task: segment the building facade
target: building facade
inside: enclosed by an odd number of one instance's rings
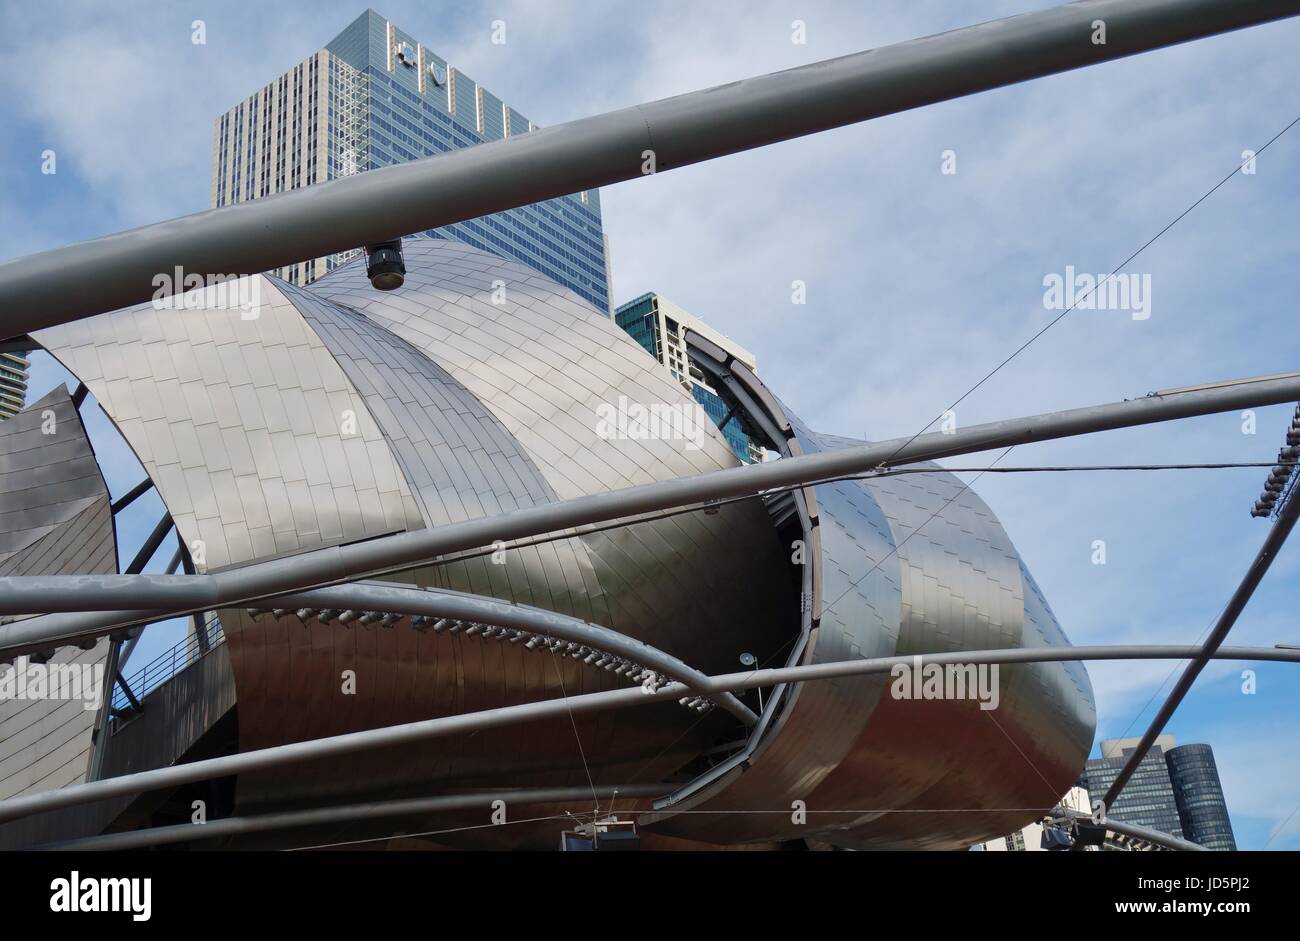
[[[690,362],[684,335],[687,328],[700,334],[756,372],[756,359],[752,353],[669,300],[653,292],[643,295],[618,307],[615,312],[616,323],[657,359],[692,395],[712,421],[718,426],[737,457],[744,462],[760,462],[763,458],[762,451],[745,431],[739,419],[733,416],[725,401],[707,382],[702,372]]]
[[[24,409],[27,385],[29,362],[23,356],[13,353],[0,353],[0,420],[9,419]]]
[[[221,207],[383,167],[528,133],[536,128],[533,123],[414,38],[372,10],[367,10],[326,46],[216,119],[210,205]],[[610,311],[609,270],[598,191],[587,191],[431,230],[428,236],[455,240],[526,265],[570,289],[599,310]],[[273,273],[300,286],[312,282],[351,256],[344,254],[293,265]]]
[[[1215,849],[1235,851],[1236,845],[1211,747],[1203,744],[1177,746],[1173,735],[1160,735],[1115,803],[1107,812],[1114,820],[1146,826]],[[1105,794],[1140,739],[1102,740],[1100,758],[1088,760],[1085,773],[1088,789],[1095,795]]]

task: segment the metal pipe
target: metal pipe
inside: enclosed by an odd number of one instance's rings
[[[1240,380],[1211,388],[1153,393],[1138,399],[988,423],[946,433],[934,433],[748,465],[575,498],[498,515],[304,552],[283,558],[254,562],[207,575],[126,577],[109,575],[13,576],[0,578],[0,614],[34,614],[44,612],[130,612],[131,623],[243,604],[281,594],[387,574],[431,561],[442,555],[628,517],[837,478],[920,461],[1169,420],[1300,400],[1300,373]],[[31,642],[31,637],[72,636],[103,625],[104,617],[71,620],[49,613],[0,628],[0,653]]]
[[[1087,66],[1300,13],[1298,0],[1089,0],[999,20],[653,102],[435,156],[164,222],[18,259],[0,266],[0,309],[6,313],[2,335],[11,336],[146,301],[155,295],[155,277],[179,267],[187,277],[251,274],[433,228],[1043,76]],[[1094,21],[1106,22],[1105,43],[1094,42]]]
[[[1184,851],[1208,851],[1206,847],[1144,826],[1114,820],[1107,817],[1102,819],[1099,825],[1115,832],[1145,840],[1170,849]],[[1090,814],[1069,808],[1059,806],[1048,816],[1056,818],[1091,822],[1093,818]]]
[[[127,697],[131,705],[137,713],[143,711],[142,706],[138,699],[124,678],[120,669],[115,672],[115,679],[117,686],[121,688]]]
[[[605,653],[616,655],[685,685],[697,694],[706,691],[709,677],[684,662],[637,639],[596,624],[548,610],[466,593],[391,584],[360,583],[337,586],[273,599],[278,608],[338,608],[464,620],[524,630],[531,633],[589,645]],[[729,691],[717,696],[717,704],[748,726],[756,725],[758,717]]]
[[[667,785],[639,785],[491,790],[474,793],[356,804],[211,820],[201,824],[183,824],[106,834],[34,846],[33,850],[80,851],[118,851],[243,835],[259,832],[309,826],[327,825],[402,816],[491,807],[493,801],[502,800],[508,805],[522,806],[556,802],[648,797],[663,793]]]
[[[139,497],[153,488],[153,482],[151,478],[146,477],[125,494],[112,502],[110,507],[111,512],[115,515],[128,506]]]
[[[206,611],[196,610],[190,613],[192,626],[201,653],[206,653],[209,649],[208,625],[206,619]],[[178,550],[185,574],[190,575],[197,574],[190,552],[178,530]]]
[[[1291,499],[1283,508],[1247,572],[1218,619],[1212,631],[1193,659],[1186,667],[1139,742],[1126,761],[1102,799],[1104,813],[1111,808],[1147,753],[1210,659],[1226,638],[1300,517],[1300,499]]]
[[[172,529],[173,521],[169,515],[164,514],[160,519],[125,570],[123,574],[129,577],[137,577],[152,558],[168,533]],[[163,579],[173,577],[169,575],[162,575]]]
[[[297,763],[422,742],[453,735],[516,724],[678,699],[692,692],[682,683],[671,683],[656,690],[638,688],[585,694],[357,732],[228,755],[0,800],[0,822],[55,809]],[[705,693],[712,694],[780,684],[891,672],[896,665],[1060,662],[1065,661],[1142,659],[1184,659],[1196,656],[1199,646],[1102,646],[1071,648],[1019,648],[965,651],[847,661],[734,673],[707,678]],[[1222,647],[1214,654],[1217,659],[1300,662],[1300,649]]]

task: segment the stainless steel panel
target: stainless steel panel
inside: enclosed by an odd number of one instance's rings
[[[108,493],[79,416],[65,388],[61,385],[23,411],[0,424],[0,575],[24,575],[109,573],[117,571],[116,546]],[[83,781],[87,771],[97,710],[87,710],[80,700],[0,698],[0,799]],[[56,650],[50,658],[50,664],[103,665],[111,643],[105,637],[87,651],[72,647]],[[0,623],[15,620],[4,616]]]
[[[140,454],[186,539],[207,539],[208,567],[405,528],[439,525],[590,493],[731,466],[736,458],[711,424],[697,449],[680,440],[606,438],[597,433],[598,406],[619,400],[693,407],[691,396],[604,315],[524,267],[449,241],[409,240],[407,285],[391,294],[373,291],[359,259],[304,290],[264,278],[262,315],[251,323],[221,311],[123,311],[38,335],[56,354],[104,374],[89,383]],[[991,511],[947,474],[828,484],[815,489],[817,577],[795,570],[761,500],[546,543],[505,547],[500,566],[482,555],[404,573],[401,579],[530,603],[597,622],[661,648],[707,673],[734,670],[741,651],[771,661],[799,648],[806,663],[939,650],[1066,641]],[[1012,829],[1019,817],[986,813],[882,813],[878,811],[1047,805],[1078,771],[1091,738],[1092,694],[1082,669],[1045,663],[1006,671],[997,719],[960,703],[898,703],[884,694],[889,677],[846,678],[790,691],[746,770],[699,808],[722,811],[786,808],[794,798],[845,816],[816,816],[818,837],[854,846],[914,845],[957,846]],[[422,634],[411,627],[251,621],[241,612],[224,612],[245,748],[614,686],[624,681],[583,663],[463,635]],[[475,785],[582,784],[588,771],[629,783],[671,773],[737,727],[727,716],[696,717],[672,704],[581,718],[575,731],[568,721],[496,731],[416,749],[244,778],[238,787],[242,809]],[[812,835],[771,813],[678,814],[661,828],[693,838],[737,842]],[[175,390],[157,403],[127,379],[143,358],[155,373],[163,356],[135,351],[161,330],[167,341]],[[802,649],[799,594],[817,581],[818,620]],[[846,443],[812,433],[792,418],[798,446],[807,453]],[[345,669],[357,674],[356,696],[338,692]],[[506,283],[506,303],[492,303],[493,282]],[[170,425],[170,441],[151,429],[162,418]],[[131,320],[124,333],[96,321]],[[343,429],[346,411],[356,419],[355,434]]]

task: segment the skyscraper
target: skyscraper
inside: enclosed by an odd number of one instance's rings
[[[326,46],[216,119],[210,205],[220,207],[374,169],[532,132],[532,122],[378,13],[368,9]],[[564,285],[602,311],[610,311],[609,272],[598,191],[588,191],[432,230],[426,235],[455,240],[522,263]],[[311,260],[276,273],[300,285],[326,274],[349,255]]]
[[[1211,746],[1200,744],[1177,746],[1172,735],[1160,735],[1115,803],[1107,812],[1114,820],[1142,825],[1198,843],[1211,849],[1235,850],[1236,846]],[[1102,740],[1100,759],[1089,759],[1084,773],[1089,791],[1097,798],[1106,793],[1140,739]]]
[[[0,421],[12,417],[24,408],[27,384],[29,361],[18,353],[0,353]]]
[[[1166,755],[1169,767],[1176,802],[1185,837],[1209,849],[1232,851],[1237,849],[1216,764],[1211,747],[1204,744],[1188,744],[1171,749]]]
[[[756,359],[752,353],[661,295],[650,292],[620,306],[615,311],[615,322],[657,359],[689,391],[715,424],[719,426],[736,456],[746,462],[762,461],[762,452],[744,431],[739,420],[732,416],[726,402],[705,381],[703,373],[690,363],[684,336],[686,328],[695,331],[756,372]]]
[[[1173,736],[1160,735],[1140,764],[1113,807],[1107,808],[1107,815],[1118,821],[1149,827],[1179,838],[1184,836],[1164,753],[1175,746]],[[1140,739],[1102,740],[1100,758],[1088,760],[1085,771],[1088,791],[1098,800],[1106,793]]]

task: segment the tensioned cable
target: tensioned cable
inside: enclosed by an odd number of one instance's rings
[[[771,488],[758,495],[732,497],[648,515],[578,528],[506,544],[505,550],[525,548],[703,511],[707,512],[717,507],[758,499],[762,497],[812,487],[847,481],[864,480],[909,474],[964,473],[1025,473],[1190,470],[1210,470],[1247,468],[1298,467],[1300,463],[1258,462],[1229,462],[1038,466],[1010,467],[949,467],[938,465],[931,467],[898,467],[868,473],[827,478],[811,482]],[[469,552],[453,554],[403,567],[402,571],[459,562],[492,554],[496,549],[485,548]]]
[[[550,649],[551,657],[561,689],[562,697],[566,705],[569,718],[587,779],[592,791],[592,796],[597,812],[599,811],[599,800],[587,761],[584,749],[568,697],[566,685],[563,680],[562,669],[554,649]]]
[[[1118,265],[1102,280],[1033,335],[958,398],[943,412],[901,445],[894,457],[946,414],[951,411],[1070,313],[1084,300],[1088,299],[1105,284],[1109,283],[1117,273],[1140,255],[1155,242],[1241,171],[1300,121],[1299,115],[1255,151],[1253,156],[1235,167],[1232,171]]]
[[[1003,451],[985,468],[979,468],[975,477],[968,482],[963,481],[961,486],[937,509],[896,544],[862,576],[854,581],[833,601],[823,606],[822,611],[823,616],[878,569],[885,561],[896,556],[898,552],[911,538],[919,533],[934,519],[941,514],[962,495],[970,491],[972,486],[987,472],[1014,449],[1014,444]]]
[[[508,821],[498,824],[490,823],[405,834],[392,834],[383,836],[328,843],[286,847],[282,852],[291,852],[318,849],[327,849],[401,839],[411,839],[522,824],[544,822],[554,820],[567,820],[571,818],[566,815],[549,815],[547,816]]]
[[[1083,295],[1028,339],[951,404],[947,409],[905,441],[882,465],[887,464],[927,430],[949,413],[1002,369],[1098,290],[1113,279],[1116,274],[1135,259],[1267,149],[1300,121],[1299,115],[1255,151],[1252,157],[1235,166],[1233,170],[1159,231]],[[963,492],[969,488],[970,483],[914,530],[913,535],[926,525]],[[861,578],[822,611],[827,611],[860,583]],[[991,463],[995,464],[1013,449],[1009,448]],[[982,469],[980,473],[987,473],[990,469]]]

